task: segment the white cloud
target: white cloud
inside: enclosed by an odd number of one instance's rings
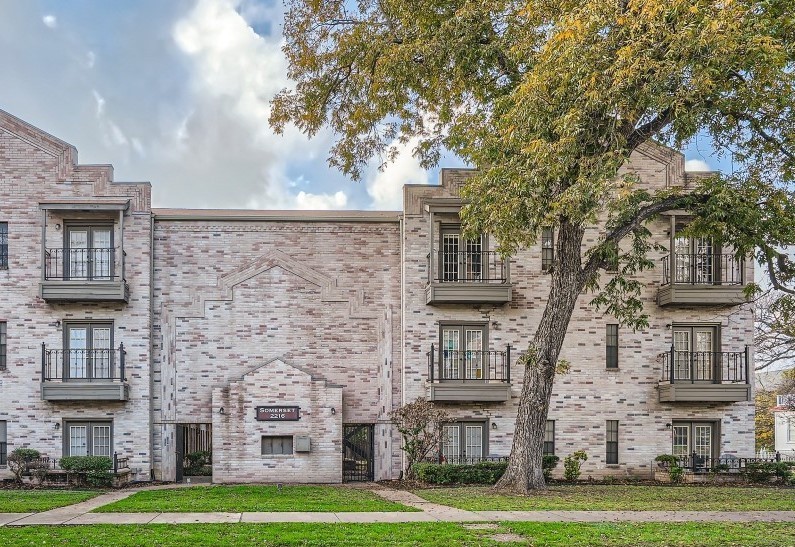
[[[94,67],[95,65],[96,60],[96,56],[94,52],[92,51],[88,51],[86,55],[86,67],[90,69]]]
[[[340,190],[332,195],[328,194],[314,194],[300,191],[295,198],[295,209],[313,209],[317,210],[342,209],[347,205],[347,197],[345,193]]]
[[[51,29],[53,29],[57,27],[57,17],[51,14],[47,14],[42,17],[42,21],[44,25]]]
[[[380,170],[372,168],[366,182],[368,194],[372,197],[372,208],[379,209],[397,210],[402,208],[403,188],[405,184],[429,184],[427,171],[421,167],[418,160],[412,156],[412,150],[417,146],[418,139],[409,139],[406,143],[401,143],[397,140],[391,144],[399,153],[396,159]]]
[[[707,162],[701,159],[690,159],[685,162],[685,170],[692,172],[698,172],[711,171],[713,170]]]

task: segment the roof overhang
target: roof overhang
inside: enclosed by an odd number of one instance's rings
[[[64,200],[60,201],[45,201],[39,202],[39,210],[58,211],[81,212],[98,212],[121,211],[127,211],[130,206],[130,200],[104,201],[79,201]]]

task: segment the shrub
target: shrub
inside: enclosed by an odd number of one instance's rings
[[[678,463],[678,459],[676,456],[669,454],[660,454],[654,460],[664,465],[661,466],[667,466],[663,464],[666,464],[669,466],[676,466]]]
[[[580,470],[582,461],[587,461],[588,457],[584,450],[578,450],[564,459],[564,479],[568,481],[573,482],[577,480],[582,472]]]
[[[16,448],[7,458],[7,464],[14,477],[17,482],[21,482],[22,476],[27,470],[30,463],[34,460],[40,458],[40,452],[34,449],[24,448]]]
[[[554,455],[544,455],[542,461],[542,470],[545,481],[548,482],[551,478],[551,473],[557,466],[559,462],[560,458]]]
[[[417,478],[427,483],[447,485],[452,484],[477,484],[490,485],[495,484],[504,473],[508,462],[490,462],[486,461],[470,465],[463,465],[428,463],[416,463],[413,468]]]
[[[61,459],[60,464],[61,468],[66,471],[75,473],[79,476],[83,476],[88,484],[92,486],[99,487],[109,486],[112,482],[113,475],[110,471],[113,465],[111,458],[102,456],[69,456]]]
[[[185,455],[185,459],[187,463],[184,470],[184,475],[201,476],[208,476],[212,474],[211,461],[211,452],[207,451],[196,451]]]
[[[786,483],[792,478],[791,462],[750,462],[746,464],[744,471],[746,478],[751,482],[767,482],[774,476]]]
[[[681,484],[684,480],[684,469],[676,465],[671,465],[668,470],[669,476],[672,484]]]
[[[49,464],[45,462],[39,462],[31,462],[27,464],[27,469],[31,474],[33,478],[37,481],[38,485],[42,485],[48,476],[50,471]]]

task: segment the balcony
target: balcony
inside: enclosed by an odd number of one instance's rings
[[[738,402],[750,400],[751,392],[749,381],[749,363],[748,348],[741,352],[705,352],[677,351],[672,349],[664,354],[663,375],[658,387],[660,402]]]
[[[125,370],[125,351],[122,343],[118,349],[48,349],[42,343],[42,382],[41,395],[43,400],[52,401],[126,401],[129,397],[129,387],[126,381]]]
[[[659,306],[674,305],[727,305],[740,304],[747,301],[744,291],[746,282],[744,278],[744,262],[735,258],[733,254],[684,254],[674,253],[661,258],[663,275],[662,285],[659,289],[657,298]]]
[[[510,302],[512,297],[512,289],[508,264],[496,251],[440,251],[434,250],[427,255],[428,278],[426,288],[426,304],[504,304]]]
[[[73,249],[53,248],[44,250],[44,278],[41,283],[41,297],[48,301],[118,301],[127,302],[129,298],[129,288],[123,277],[123,252],[113,248],[85,248]]]
[[[437,402],[504,402],[510,400],[510,345],[506,351],[446,350],[436,349],[433,344],[427,355],[429,373],[428,378],[429,400]]]

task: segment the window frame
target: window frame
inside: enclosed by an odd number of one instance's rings
[[[691,457],[694,450],[695,431],[696,427],[707,426],[711,426],[711,451],[710,458],[716,458],[720,451],[720,421],[714,420],[682,419],[674,419],[671,423],[671,454],[677,455],[674,450],[675,430],[679,427],[688,427],[688,449],[686,454],[678,456]]]
[[[83,419],[79,420],[65,420],[62,427],[63,433],[63,449],[62,454],[65,456],[72,456],[71,451],[71,427],[86,427],[86,447],[87,455],[108,457],[112,459],[115,452],[114,447],[114,425],[113,420],[101,419]],[[94,441],[94,427],[109,427],[108,447],[109,455],[100,454],[96,454],[96,447]]]
[[[550,270],[554,262],[555,248],[555,235],[554,228],[550,227],[541,228],[541,270],[547,272]]]
[[[489,425],[488,420],[464,419],[451,422],[442,423],[443,428],[454,427],[458,428],[458,456],[444,455],[444,447],[446,433],[443,433],[442,439],[439,448],[439,458],[446,461],[451,457],[456,458],[457,462],[464,461],[471,459],[481,459],[488,458],[489,450]],[[481,427],[481,456],[478,457],[466,455],[467,446],[466,437],[466,427]]]
[[[619,370],[619,324],[615,323],[610,323],[606,324],[605,335],[605,368],[608,370]]]
[[[786,426],[787,434],[787,442],[795,442],[795,415],[786,415],[782,416]]]
[[[7,345],[8,338],[7,333],[7,321],[0,321],[0,371],[7,370],[7,352],[8,354]]]
[[[282,456],[293,456],[295,453],[295,440],[293,435],[261,435],[261,456],[267,457]],[[275,440],[279,440],[280,444],[281,452],[274,452]],[[284,451],[285,447],[284,442],[289,439],[289,452]],[[270,451],[266,453],[266,444],[270,445]]]
[[[116,374],[118,365],[115,361],[115,325],[113,320],[93,320],[71,320],[63,322],[63,348],[62,377],[66,380],[70,379],[85,380],[112,380]],[[73,376],[67,373],[70,369],[71,350],[70,337],[70,331],[74,328],[86,328],[86,350],[91,352],[84,356],[86,372],[85,376]],[[100,377],[95,374],[94,350],[107,350],[109,372],[108,377]],[[109,348],[97,348],[94,344],[94,329],[109,328]],[[84,348],[73,348],[78,350]]]
[[[68,221],[64,222],[63,239],[63,259],[62,270],[64,274],[64,278],[70,280],[101,281],[114,280],[116,268],[115,261],[115,241],[116,237],[115,230],[115,225],[112,221],[100,220],[95,222],[77,221]],[[86,270],[86,276],[77,276],[73,274],[72,269],[70,235],[73,230],[86,230],[87,236],[86,259],[83,263]],[[94,270],[94,259],[89,251],[98,249],[111,250],[110,257],[108,264],[108,275],[98,275]],[[98,248],[94,246],[94,231],[100,229],[108,230],[110,235],[110,247],[104,247]]]
[[[0,224],[0,270],[5,270],[9,269],[9,223],[3,220]]]
[[[488,322],[480,321],[439,321],[438,348],[438,359],[439,369],[438,380],[443,381],[449,380],[458,381],[470,380],[477,381],[484,381],[488,378],[490,361],[488,356],[489,340]],[[463,352],[468,351],[465,347],[466,343],[466,334],[467,330],[477,330],[481,332],[481,360],[480,364],[481,378],[467,378],[467,365],[466,360],[462,358],[458,364],[457,376],[446,377],[445,364],[445,351],[458,351],[463,358]],[[459,350],[448,350],[444,346],[444,330],[459,330]]]
[[[550,420],[548,419],[545,424],[544,439],[542,447],[542,455],[545,456],[549,455],[554,456],[555,454],[555,420]],[[549,445],[551,445],[551,451],[548,450]]]
[[[608,465],[619,465],[619,420],[606,420],[605,447],[605,463]]]
[[[467,240],[462,236],[460,224],[452,224],[440,223],[438,246],[439,251],[437,281],[442,282],[481,282],[488,276],[488,239],[486,234],[480,234],[477,239]],[[454,236],[456,240],[456,260],[448,263],[445,241],[448,236]],[[469,256],[479,256],[479,272],[474,268],[467,269],[467,263],[464,257]],[[445,267],[449,264],[454,265],[456,271],[450,275]],[[472,244],[476,244],[480,250],[474,251],[467,248]]]

